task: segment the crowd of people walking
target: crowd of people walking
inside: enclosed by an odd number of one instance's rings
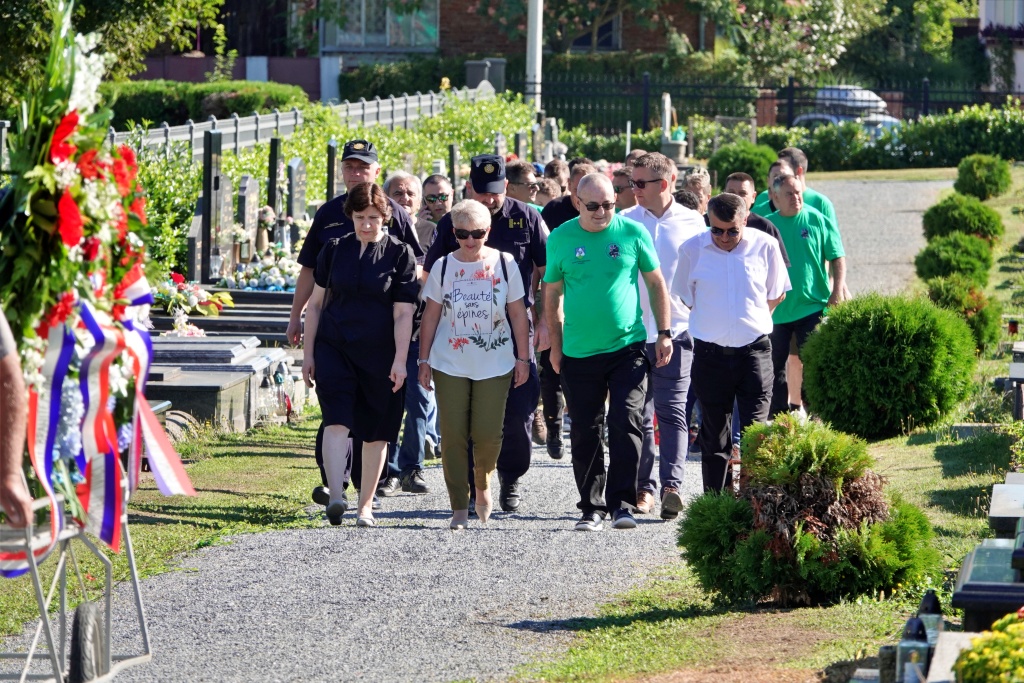
[[[846,298],[844,253],[833,206],[806,185],[807,157],[797,148],[782,149],[768,176],[768,191],[755,196],[755,180],[746,173],[732,173],[714,197],[707,172],[693,171],[680,182],[677,165],[662,154],[634,150],[613,173],[602,172],[590,159],[554,160],[545,167],[489,154],[474,157],[462,201],[447,177],[394,173],[379,187],[381,169],[373,143],[352,139],[341,154],[345,192],[319,208],[298,259],[301,266],[287,336],[304,349],[303,377],[316,391],[324,414],[315,449],[323,483],[312,492],[332,525],[342,524],[350,482],[357,489],[356,524],[371,527],[382,500],[399,492],[427,494],[422,465],[428,454],[441,455],[453,530],[466,528],[473,514],[485,525],[496,506],[508,513],[522,509],[534,442],[545,446],[552,460],[570,456],[578,492],[579,531],[635,528],[637,513],[675,519],[684,508],[680,493],[687,453],[699,447],[704,491],[730,489],[742,428],[788,410],[806,414],[801,396],[799,351],[830,306]],[[569,444],[563,441],[564,420],[569,421]]]

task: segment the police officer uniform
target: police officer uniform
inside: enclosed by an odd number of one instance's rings
[[[530,377],[527,382],[510,390],[506,405],[502,446],[497,465],[500,482],[500,503],[504,511],[513,511],[518,508],[520,499],[519,480],[529,468],[532,448],[531,437],[533,418],[539,399],[539,379],[532,352],[533,336],[531,320],[530,350],[515,349],[516,357],[531,357]],[[525,303],[528,308],[534,304],[531,286],[534,268],[543,268],[546,264],[546,236],[540,214],[523,202],[505,196],[501,208],[493,214],[487,246],[511,254],[518,265],[526,292]],[[473,157],[470,180],[476,193],[505,194],[505,163],[501,156],[488,154]],[[453,226],[450,215],[444,215],[438,224],[435,238],[425,258],[424,267],[428,272],[438,259],[457,250],[459,246],[453,232]]]

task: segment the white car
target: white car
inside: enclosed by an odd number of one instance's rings
[[[827,125],[834,125],[848,121],[857,122],[864,128],[871,140],[877,139],[884,130],[893,129],[901,124],[901,120],[884,113],[873,112],[860,115],[831,113],[823,112],[814,112],[797,116],[792,125],[806,128],[812,132],[817,128]]]

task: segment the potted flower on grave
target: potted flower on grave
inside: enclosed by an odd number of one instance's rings
[[[38,494],[50,498],[49,540],[33,553],[40,559],[52,550],[67,513],[73,521],[118,551],[126,496],[138,486],[143,443],[159,487],[166,494],[195,493],[144,395],[151,355],[147,330],[138,321],[153,300],[146,277],[161,269],[146,259],[146,244],[155,237],[147,221],[145,192],[138,181],[135,152],[129,147],[104,144],[112,112],[100,105],[98,85],[111,58],[97,51],[99,36],[74,35],[70,29],[74,2],[48,0],[53,26],[44,79],[31,88],[9,142],[11,182],[0,199],[0,302],[14,333],[28,389],[29,421],[25,470]],[[16,576],[28,569],[26,556],[0,556],[0,575]],[[65,509],[57,505],[58,493],[65,499]]]

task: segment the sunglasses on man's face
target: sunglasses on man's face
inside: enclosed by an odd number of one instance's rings
[[[600,203],[596,202],[588,202],[583,205],[587,211],[591,212],[595,212],[599,209],[603,209],[605,211],[610,211],[615,208],[615,202],[607,202]]]
[[[487,234],[487,229],[482,229],[474,230],[454,229],[454,234],[457,239],[464,240],[471,237],[478,240],[484,238]]]
[[[439,194],[434,194],[426,195],[424,198],[426,202],[431,204],[438,203],[442,203],[447,201],[450,195],[443,193]]]
[[[537,182],[528,183],[522,182],[513,182],[509,184],[525,186],[529,190],[538,190],[540,186]]]
[[[628,185],[626,186],[613,186],[613,189],[616,194],[620,194],[629,190],[630,189]]]
[[[639,189],[644,190],[648,184],[655,183],[659,183],[665,179],[661,178],[658,178],[650,180],[631,179],[629,182],[630,187]]]
[[[711,227],[710,232],[715,236],[721,236],[727,233],[731,237],[737,237],[740,233],[740,229],[736,228],[722,229],[724,228]]]

